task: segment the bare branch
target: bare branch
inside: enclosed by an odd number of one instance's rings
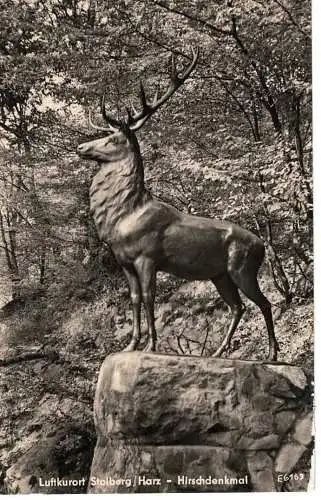
[[[300,32],[302,34],[309,40],[311,40],[311,36],[302,29],[299,24],[295,19],[289,9],[279,0],[271,0],[273,1],[285,12],[292,23]]]
[[[218,35],[229,35],[232,33],[228,30],[225,30],[214,25],[206,20],[200,18],[194,15],[190,14],[186,12],[183,12],[173,7],[169,7],[164,1],[158,0],[154,0],[154,4],[168,11],[169,12],[179,15],[191,21],[193,21],[209,29]],[[141,2],[144,0],[138,0]]]
[[[41,358],[49,359],[53,361],[59,359],[59,355],[56,350],[46,351],[38,350],[40,351],[25,353],[20,355],[9,357],[8,358],[0,359],[0,366],[6,366],[27,361],[31,361],[37,359],[43,359]]]

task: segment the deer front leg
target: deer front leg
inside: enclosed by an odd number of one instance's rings
[[[155,328],[154,310],[154,306],[156,286],[156,269],[153,260],[145,257],[140,257],[135,262],[135,267],[139,278],[146,315],[149,339],[144,351],[148,352],[156,350],[157,336]]]
[[[132,351],[136,349],[141,337],[141,317],[140,319],[141,311],[141,293],[139,281],[134,269],[123,268],[124,273],[126,276],[129,284],[133,315],[133,322],[132,337],[128,346],[123,349],[124,352]]]

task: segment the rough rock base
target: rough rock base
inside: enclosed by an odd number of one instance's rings
[[[241,491],[303,491],[307,489],[312,449],[312,417],[310,387],[305,374],[300,368],[290,365],[223,359],[163,355],[136,352],[116,354],[107,357],[100,371],[94,406],[96,428],[98,436],[91,472],[88,492],[93,493],[132,492],[177,492],[200,491],[214,492]]]

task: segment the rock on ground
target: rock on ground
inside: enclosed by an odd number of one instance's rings
[[[138,352],[115,354],[107,357],[102,366],[98,381],[94,406],[95,423],[98,439],[93,460],[88,491],[92,493],[127,492],[246,491],[283,491],[287,475],[293,474],[294,491],[306,490],[309,478],[309,461],[311,454],[312,429],[310,384],[301,368],[286,364],[186,356],[171,356]],[[299,472],[296,468],[298,463],[301,468]]]

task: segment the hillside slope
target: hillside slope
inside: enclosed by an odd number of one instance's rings
[[[92,404],[98,372],[105,355],[122,349],[128,342],[131,329],[131,314],[127,288],[123,282],[116,289],[98,294],[82,289],[75,290],[66,303],[63,299],[55,309],[43,296],[27,301],[15,311],[2,316],[1,327],[1,360],[7,360],[7,366],[2,367],[1,390],[3,394],[3,403],[0,415],[0,461],[3,478],[7,469],[14,464],[18,464],[21,475],[30,474],[30,469],[39,470],[38,456],[47,458],[48,466],[61,476],[80,474],[88,478],[92,450],[95,442],[95,433],[92,418]],[[159,352],[174,354],[211,355],[219,345],[229,320],[229,312],[210,283],[204,282],[178,282],[164,275],[160,277],[155,314],[159,340]],[[313,304],[309,300],[293,304],[282,312],[280,298],[266,280],[262,287],[274,305],[275,327],[281,350],[278,360],[298,364],[310,373],[313,369]],[[246,300],[247,309],[232,342],[232,352],[227,356],[244,359],[264,359],[267,354],[268,342],[264,321],[257,307]],[[26,353],[30,353],[30,360],[19,361]],[[70,450],[74,458],[67,460]],[[143,334],[142,347],[147,338]]]

